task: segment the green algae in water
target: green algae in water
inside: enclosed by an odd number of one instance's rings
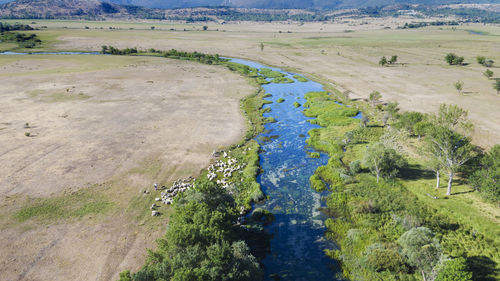
[[[302,76],[298,75],[295,75],[293,76],[297,81],[302,82],[308,82],[309,80]]]

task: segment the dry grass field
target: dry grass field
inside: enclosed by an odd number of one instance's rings
[[[37,26],[48,26],[46,30],[39,32],[42,39],[46,37],[45,49],[99,51],[102,45],[111,45],[122,48],[131,47],[165,49],[175,48],[180,50],[204,52],[249,59],[299,72],[327,84],[331,83],[344,90],[350,90],[352,98],[365,98],[374,90],[381,92],[384,101],[398,101],[403,110],[415,110],[425,112],[435,112],[440,103],[453,103],[468,110],[471,118],[476,124],[475,142],[484,147],[489,147],[500,139],[500,98],[492,88],[493,80],[489,80],[481,74],[487,69],[476,63],[476,56],[483,55],[498,62],[491,70],[495,73],[494,77],[500,77],[500,26],[472,24],[455,27],[429,27],[417,29],[395,29],[411,19],[395,19],[347,19],[334,24],[314,23],[244,23],[208,24],[208,31],[202,31],[202,24],[183,24],[159,22],[97,22],[53,21],[37,22]],[[466,66],[448,66],[443,58],[450,51],[465,57]],[[388,67],[379,67],[378,62],[382,56],[398,55],[399,63]],[[459,80],[464,82],[464,94],[459,95],[452,84]],[[260,50],[260,43],[264,43],[264,50]]]
[[[246,80],[222,67],[201,65],[196,63],[159,58],[96,56],[35,55],[31,56],[0,56],[0,164],[0,243],[2,247],[0,258],[1,280],[115,280],[121,270],[138,267],[143,264],[147,247],[153,247],[155,238],[163,234],[167,216],[151,219],[149,207],[158,193],[143,194],[144,189],[151,191],[153,183],[167,184],[181,177],[195,175],[208,164],[213,149],[239,141],[245,130],[245,124],[239,108],[239,100],[255,91]],[[160,212],[168,215],[168,207],[161,207]]]

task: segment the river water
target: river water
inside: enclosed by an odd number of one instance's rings
[[[265,113],[263,117],[274,117],[278,122],[265,124],[265,132],[258,136],[257,140],[261,144],[260,163],[263,172],[257,177],[264,193],[270,198],[261,205],[257,206],[273,213],[275,217],[275,221],[265,229],[273,236],[270,243],[270,252],[263,260],[267,280],[275,280],[278,275],[283,280],[303,281],[308,280],[336,280],[335,273],[338,269],[333,261],[324,254],[324,249],[331,249],[336,246],[324,238],[325,227],[324,223],[325,217],[318,209],[323,205],[321,198],[324,194],[316,192],[310,187],[309,178],[319,166],[327,164],[328,159],[327,155],[322,153],[320,158],[309,158],[307,152],[315,151],[306,146],[307,131],[320,126],[310,124],[307,117],[302,113],[303,107],[294,108],[294,101],[304,105],[306,101],[304,96],[307,92],[324,90],[322,85],[313,81],[299,82],[291,74],[279,69],[264,66],[253,62],[233,58],[231,61],[259,69],[267,68],[284,73],[296,82],[288,84],[274,84],[262,85],[266,92],[273,96],[266,99],[274,102],[263,107],[270,107],[271,112]],[[276,101],[281,98],[286,99],[281,104]],[[262,141],[263,137],[267,137],[266,141]]]

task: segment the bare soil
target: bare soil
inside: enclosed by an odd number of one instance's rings
[[[212,150],[239,141],[245,130],[245,123],[239,108],[239,100],[255,90],[245,79],[220,66],[209,66],[191,62],[143,57],[26,56],[14,58],[0,58],[0,167],[0,264],[1,280],[117,280],[119,272],[125,269],[137,270],[144,262],[147,248],[154,247],[156,239],[164,233],[167,216],[151,218],[148,206],[154,202],[153,183],[166,184],[178,178],[196,174],[209,163]],[[105,214],[96,214],[80,218],[41,220],[35,218],[22,222],[16,221],[15,212],[39,198],[62,198],[80,189],[91,189],[114,204],[113,209]],[[152,194],[143,197],[142,190],[149,190]],[[162,206],[161,213],[168,213],[168,208]]]

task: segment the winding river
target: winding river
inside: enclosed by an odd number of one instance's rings
[[[269,211],[275,215],[275,221],[265,229],[272,235],[270,252],[263,261],[267,280],[292,280],[296,281],[309,280],[336,280],[334,271],[338,271],[333,261],[324,254],[324,249],[331,249],[336,246],[324,238],[325,227],[324,223],[325,217],[318,210],[322,205],[321,197],[326,194],[317,193],[310,187],[309,178],[318,167],[327,163],[328,159],[327,154],[321,154],[320,158],[309,158],[307,153],[314,151],[306,146],[307,131],[320,126],[310,124],[307,117],[302,113],[302,106],[295,108],[294,101],[303,105],[306,101],[304,96],[307,92],[324,90],[322,85],[313,81],[300,82],[295,79],[292,74],[279,69],[267,67],[256,63],[239,59],[232,59],[231,61],[259,69],[268,68],[283,73],[295,82],[288,84],[272,84],[263,85],[264,90],[273,96],[266,98],[274,103],[264,105],[272,110],[268,113],[264,113],[264,117],[274,117],[277,122],[266,124],[264,133],[258,136],[257,140],[261,144],[260,163],[263,173],[259,175],[258,180],[262,187],[263,191],[268,198],[260,207]],[[280,98],[286,100],[281,103],[277,102]]]
[[[299,82],[291,74],[280,69],[268,67],[249,61],[238,59],[231,59],[231,61],[259,69],[268,68],[283,73],[295,82],[288,84],[274,84],[262,85],[266,92],[273,96],[266,98],[274,103],[264,105],[272,110],[263,117],[274,117],[278,122],[265,124],[265,132],[257,137],[257,141],[261,144],[260,163],[263,173],[258,176],[258,180],[262,187],[263,191],[268,198],[262,205],[256,206],[267,210],[273,213],[276,220],[265,228],[272,236],[270,247],[271,252],[267,254],[263,261],[265,272],[266,280],[320,281],[337,280],[334,275],[339,270],[335,263],[323,253],[325,249],[333,249],[335,245],[324,238],[325,227],[324,223],[325,217],[318,209],[324,204],[320,198],[326,194],[316,192],[310,187],[309,178],[319,166],[327,164],[328,155],[321,153],[319,158],[309,158],[307,153],[314,151],[306,146],[306,141],[308,131],[319,126],[310,124],[307,117],[302,114],[302,106],[295,108],[294,101],[303,105],[306,101],[304,96],[307,92],[324,90],[322,85],[313,81]],[[99,53],[67,52],[48,52],[36,54],[85,55],[94,55]],[[5,52],[0,55],[29,55],[29,53],[21,53]],[[285,102],[277,102],[281,97]]]

